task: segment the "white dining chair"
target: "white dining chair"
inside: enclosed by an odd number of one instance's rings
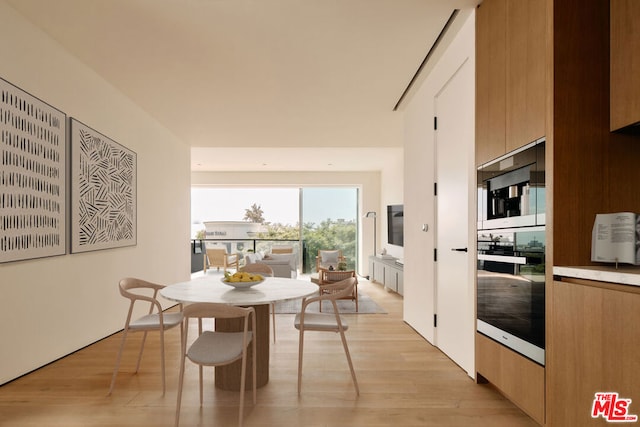
[[[255,405],[257,396],[256,385],[257,366],[256,361],[256,340],[252,331],[256,331],[256,324],[255,309],[251,307],[238,307],[220,303],[194,303],[184,307],[184,315],[179,380],[175,422],[175,426],[178,427],[179,423],[185,367],[185,360],[188,359],[199,366],[199,381],[200,407],[203,403],[203,366],[224,366],[241,359],[240,395],[239,410],[239,426],[242,426],[243,420],[247,357],[247,348],[251,343],[252,359],[252,366],[253,404]],[[243,332],[234,332],[202,331],[202,318],[228,319],[243,318]],[[187,349],[189,322],[191,318],[198,319],[199,329],[199,336]]]
[[[304,334],[307,331],[330,332],[339,333],[341,338],[344,349],[357,395],[359,395],[359,387],[344,332],[348,329],[348,325],[340,315],[336,301],[352,295],[356,284],[356,280],[353,276],[344,280],[325,286],[327,292],[315,297],[303,299],[301,312],[295,315],[294,325],[299,331],[298,389],[298,395],[301,391],[302,369]],[[309,305],[317,302],[321,305],[323,300],[327,300],[332,303],[334,313],[316,313],[306,312]]]
[[[138,372],[147,335],[148,332],[159,331],[160,335],[160,344],[163,396],[166,390],[164,338],[164,331],[175,327],[181,324],[183,317],[182,312],[168,313],[164,313],[161,305],[157,298],[158,291],[165,286],[134,278],[125,278],[119,281],[119,290],[122,296],[130,300],[129,308],[124,327],[120,348],[118,353],[110,387],[108,394],[110,395],[114,388],[126,339],[129,332],[144,332],[137,363],[135,373]],[[150,303],[149,313],[146,315],[134,320],[131,319],[136,303]]]

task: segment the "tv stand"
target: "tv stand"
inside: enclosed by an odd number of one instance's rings
[[[369,268],[370,280],[373,282],[382,284],[385,288],[385,289],[396,292],[401,295],[403,295],[403,265],[397,263],[397,258],[391,257],[387,257],[383,258],[378,256],[369,256]]]

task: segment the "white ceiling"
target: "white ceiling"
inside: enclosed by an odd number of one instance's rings
[[[381,170],[388,159],[402,157],[402,113],[392,111],[456,7],[469,10],[478,0],[4,0],[132,100],[192,148],[192,170]]]

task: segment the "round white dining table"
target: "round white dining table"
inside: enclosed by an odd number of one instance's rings
[[[301,299],[318,293],[318,286],[309,281],[277,277],[266,277],[264,282],[249,288],[239,289],[223,283],[220,275],[213,274],[193,278],[192,280],[167,286],[160,290],[160,294],[166,299],[185,304],[205,302],[221,303],[239,306],[253,306],[256,312],[256,328],[255,335],[257,351],[256,361],[257,367],[256,383],[257,387],[267,385],[269,378],[269,355],[270,335],[269,308],[271,303],[281,301]],[[215,367],[215,383],[218,388],[238,391],[240,388],[241,360],[230,365]],[[218,331],[237,331],[242,329],[242,323],[235,319],[216,319],[214,328]],[[247,376],[246,387],[251,387],[251,371],[247,369]],[[250,356],[247,361],[248,367],[251,363]]]
[[[212,302],[243,306],[267,305],[276,302],[304,298],[318,292],[318,286],[308,281],[277,277],[266,277],[264,282],[249,288],[239,289],[222,283],[220,275],[206,275],[187,281],[167,286],[159,292],[164,298],[181,303]]]

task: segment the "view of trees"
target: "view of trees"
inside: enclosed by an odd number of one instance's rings
[[[245,209],[245,214],[243,220],[255,223],[264,223],[265,221],[264,217],[264,213],[260,205],[253,203],[249,209]]]
[[[340,249],[346,258],[347,266],[347,270],[355,269],[356,251],[356,240],[357,225],[355,221],[343,221],[345,220],[334,221],[327,219],[316,225],[312,223],[303,225],[303,232],[304,242],[306,249],[305,260],[307,265],[313,269],[315,265],[315,258],[318,254],[318,250],[325,249],[325,250]]]
[[[356,237],[357,225],[355,221],[348,221],[342,220],[334,221],[330,219],[326,219],[319,224],[309,223],[305,223],[302,228],[303,238],[303,264],[305,273],[313,272],[315,267],[315,258],[319,250],[341,249],[346,258],[348,269],[355,269],[356,251]],[[278,240],[282,239],[291,240],[295,240],[299,239],[299,230],[297,226],[284,225],[280,224],[267,224],[265,232],[259,233],[258,238],[268,240]]]
[[[300,251],[303,259],[303,273],[311,273],[315,271],[315,259],[319,250],[330,250],[337,249],[341,250],[346,259],[348,269],[355,269],[357,250],[356,246],[357,224],[355,220],[333,220],[329,218],[318,223],[304,223],[302,227],[303,247]],[[264,230],[257,235],[256,250],[269,250],[273,244],[280,240],[285,240],[297,247],[296,241],[300,240],[300,229],[298,224],[294,225],[266,222],[261,205],[254,203],[249,208],[245,208],[244,221],[263,224]],[[203,229],[196,234],[196,239],[205,239],[205,233]],[[239,247],[248,245],[239,244]]]

